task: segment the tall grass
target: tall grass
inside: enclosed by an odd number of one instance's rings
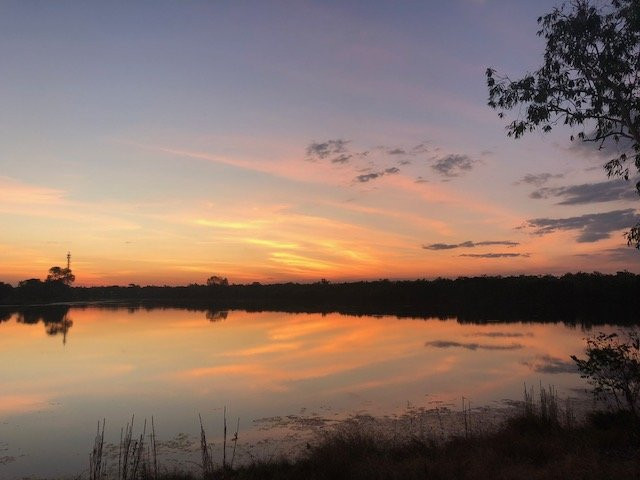
[[[105,421],[99,423],[89,463],[89,480],[156,480],[164,478],[191,478],[191,474],[173,474],[163,473],[158,461],[158,454],[155,419],[151,416],[151,431],[147,436],[147,420],[145,419],[139,436],[134,436],[134,415],[120,431],[117,470],[110,473],[106,467],[104,451],[104,443]],[[198,415],[200,424],[200,459],[201,479],[208,480],[225,477],[225,472],[232,472],[234,464],[239,434],[240,418],[237,419],[235,432],[230,440],[232,447],[230,461],[227,461],[227,441],[227,415],[225,406],[223,422],[223,448],[221,469],[217,467],[213,459],[212,446],[207,440],[207,436],[201,414]]]
[[[119,447],[118,466],[118,473],[117,480],[137,480],[141,477],[149,478],[149,462],[148,458],[143,457],[145,450],[145,440],[147,421],[145,418],[142,432],[136,440],[133,436],[134,420],[134,416],[132,416],[131,423],[127,423],[124,432],[121,428],[121,439]]]
[[[282,458],[256,461],[251,464],[235,465],[239,426],[239,418],[231,436],[226,411],[222,420],[222,450],[219,463],[215,463],[203,420],[200,415],[200,471],[197,476],[205,480],[303,479],[308,480],[411,479],[482,479],[486,478],[539,479],[581,478],[587,480],[606,478],[640,478],[640,437],[629,422],[612,414],[600,414],[582,424],[576,424],[571,404],[561,402],[556,388],[540,386],[540,390],[525,385],[521,412],[494,429],[483,431],[477,428],[477,415],[481,410],[472,410],[470,400],[462,398],[462,411],[457,416],[457,435],[439,438],[436,431],[426,432],[422,423],[396,422],[398,432],[392,428],[382,429],[373,417],[361,416],[337,424],[330,430],[326,430],[318,440],[301,448],[295,460]],[[133,418],[122,433],[120,464],[117,480],[195,480],[196,475],[188,472],[170,473],[158,466],[155,443],[155,424],[152,418],[150,435],[133,438]],[[104,421],[99,425],[92,456],[93,480],[110,480],[100,462],[104,432]],[[146,445],[147,455],[140,457],[141,445]]]
[[[211,450],[211,446],[207,443],[206,434],[203,424],[202,419],[199,413],[200,427],[200,441],[201,461],[202,475],[203,479],[208,479],[212,476],[214,471],[214,467]]]
[[[556,388],[552,384],[545,388],[540,382],[538,401],[536,404],[534,390],[533,386],[527,388],[526,384],[524,385],[523,398],[523,417],[531,419],[535,419],[545,424],[552,426],[560,426],[570,428],[575,424],[575,415],[569,398],[566,399],[564,408],[560,407],[560,399]]]
[[[103,420],[101,429],[100,422],[98,423],[96,436],[94,442],[94,446],[90,455],[90,461],[89,474],[90,480],[103,480],[103,464],[103,456],[104,436],[105,418]],[[106,473],[106,468],[104,472]]]

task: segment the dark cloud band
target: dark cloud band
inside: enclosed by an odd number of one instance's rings
[[[457,244],[450,244],[438,243],[427,245],[423,245],[422,249],[423,248],[429,250],[447,250],[461,248],[473,248],[479,246],[488,246],[497,245],[513,247],[520,244],[518,242],[508,241],[482,241],[480,242],[467,241]]]
[[[530,197],[534,199],[545,199],[554,197],[562,200],[557,204],[564,205],[576,205],[616,201],[634,201],[638,199],[638,194],[636,189],[628,182],[621,179],[609,181],[552,188],[548,187],[539,188],[531,193]]]
[[[564,218],[539,218],[528,220],[527,226],[534,229],[534,234],[540,235],[544,235],[559,231],[568,231],[575,230],[580,232],[577,238],[577,242],[584,243],[596,242],[603,239],[610,238],[612,233],[629,228],[638,222],[638,217],[634,209],[623,209],[603,213],[587,214],[580,216]]]
[[[531,255],[528,253],[484,253],[480,254],[463,254],[459,255],[460,257],[483,258],[508,258],[523,257],[527,258]]]
[[[442,340],[426,342],[424,346],[438,348],[461,348],[469,350],[514,350],[523,348],[521,344],[515,343],[504,345],[485,344],[472,342],[462,342]]]

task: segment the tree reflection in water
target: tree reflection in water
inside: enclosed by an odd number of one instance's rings
[[[63,344],[66,344],[68,331],[72,327],[73,322],[68,316],[70,307],[66,305],[51,305],[47,306],[32,306],[16,311],[16,322],[26,324],[36,324],[42,321],[45,326],[47,334],[53,336],[60,334],[63,336]],[[12,312],[0,313],[0,319],[4,319],[6,314],[7,320],[11,318]]]

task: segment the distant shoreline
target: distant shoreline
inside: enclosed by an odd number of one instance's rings
[[[32,308],[45,306],[122,305],[140,305],[146,308],[161,307],[191,308],[215,311],[233,310],[355,314],[360,315],[393,315],[401,317],[415,317],[456,318],[462,322],[522,321],[578,323],[583,324],[640,324],[640,275],[627,272],[606,275],[595,272],[570,274],[559,276],[463,277],[454,280],[446,279],[401,281],[382,280],[365,282],[332,283],[325,280],[309,284],[290,283],[276,284],[211,285],[165,286],[136,286],[74,287],[54,282],[34,282],[28,286],[5,288],[0,295],[0,306],[8,308]]]

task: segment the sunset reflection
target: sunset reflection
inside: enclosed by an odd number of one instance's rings
[[[167,310],[137,311],[72,308],[68,316],[74,320],[67,346],[49,339],[46,329],[20,324],[22,317],[18,316],[2,325],[3,379],[13,396],[3,399],[2,412],[16,414],[29,411],[35,398],[53,398],[64,403],[65,398],[108,394],[126,398],[135,405],[136,386],[144,382],[147,393],[161,403],[166,390],[185,391],[194,403],[204,399],[209,391],[222,390],[228,398],[249,404],[257,389],[262,396],[277,395],[290,396],[290,400],[330,399],[339,408],[353,408],[353,396],[363,396],[384,408],[384,391],[391,388],[404,392],[408,400],[419,401],[426,394],[450,399],[462,394],[482,402],[507,396],[518,397],[523,381],[537,382],[543,379],[559,386],[574,387],[578,380],[571,373],[569,354],[581,351],[584,333],[561,325],[519,324],[462,325],[453,320],[424,320],[384,317],[308,314],[230,312],[227,317],[212,324],[204,313],[173,309]],[[334,397],[336,392],[345,393],[344,397]]]
[[[130,415],[157,415],[167,437],[195,429],[197,413],[217,415],[225,405],[243,420],[246,441],[260,439],[266,434],[252,420],[304,411],[340,419],[357,412],[384,416],[402,413],[409,406],[458,405],[462,395],[477,407],[505,399],[520,399],[523,385],[554,384],[562,395],[573,395],[582,384],[569,359],[569,354],[582,352],[584,331],[559,324],[502,323],[484,324],[462,324],[454,320],[396,318],[389,316],[354,316],[338,314],[296,314],[292,313],[165,309],[73,307],[63,313],[70,325],[64,345],[60,331],[53,335],[42,316],[24,313],[11,315],[0,324],[0,375],[3,380],[0,419],[8,425],[20,425],[20,434],[8,443],[32,451],[58,430],[89,433],[96,419],[106,418],[108,423],[120,425]],[[61,460],[87,448],[82,436],[72,435],[59,453]]]

